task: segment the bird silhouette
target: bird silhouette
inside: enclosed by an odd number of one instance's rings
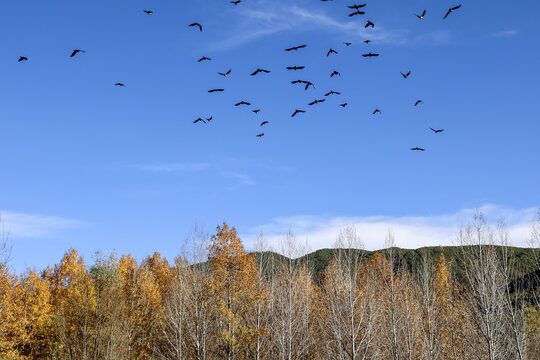
[[[153,11],[148,10],[144,10],[143,12],[149,15],[152,15],[153,13]]]
[[[236,102],[235,106],[245,105],[250,106],[251,104],[251,103],[243,101],[241,101],[237,103]]]
[[[361,4],[359,5],[355,4],[351,6],[348,6],[348,8],[357,10],[366,6],[368,4]]]
[[[206,60],[210,60],[212,59],[204,56],[202,57],[198,60],[197,61],[197,62],[201,62]]]
[[[366,54],[361,55],[364,57],[378,57],[379,55],[380,54],[370,53],[368,53]]]
[[[334,94],[338,95],[342,94],[340,92],[330,91],[323,96],[329,96]]]
[[[423,101],[421,100],[417,100],[414,105],[415,106],[416,106],[422,103],[423,105]]]
[[[318,99],[315,100],[308,104],[309,105],[311,106],[316,104],[321,103],[325,101],[325,99],[316,100]]]
[[[270,73],[270,71],[268,70],[258,68],[258,69],[249,75],[254,76],[262,72],[263,73]]]
[[[415,148],[411,148],[410,150],[417,151],[425,151],[425,149],[418,147],[413,147]]]
[[[310,81],[298,80],[294,80],[296,81],[291,81],[292,84],[297,84],[299,83],[306,84],[305,86],[305,90],[306,90],[310,87],[308,86],[312,86],[314,87],[313,83],[309,82]]]
[[[210,118],[206,118],[207,121],[210,122],[212,121],[213,117],[212,115]]]
[[[207,122],[201,118],[199,118],[194,121],[192,122],[194,123],[201,122],[201,120],[204,124],[205,123]]]
[[[193,27],[199,27],[199,29],[202,33],[203,29],[202,25],[196,22],[191,24],[188,26]]]
[[[327,55],[327,57],[332,53],[338,54],[338,52],[332,49],[330,49],[327,53],[326,57]]]
[[[372,114],[381,113],[381,110],[377,109],[375,109]]]
[[[305,90],[307,91],[309,87],[310,86],[314,87],[313,83],[312,83],[308,81],[303,82],[307,85],[305,85]]]
[[[269,123],[268,121],[264,121],[259,125],[262,126]]]
[[[121,83],[116,83],[115,86],[124,87],[125,87],[125,84]]]
[[[401,74],[403,77],[404,78],[406,79],[411,73],[411,71],[408,71],[405,75],[402,71]]]
[[[373,23],[370,21],[368,21],[365,26],[365,28],[367,28],[371,26],[373,29],[374,27],[374,23]]]
[[[338,72],[338,71],[334,70],[331,74],[330,77],[337,76],[335,75],[340,76],[342,75]]]
[[[264,133],[261,133],[257,135],[255,136],[261,138],[264,136]]]
[[[255,109],[257,110],[252,110],[253,113],[258,114],[260,111],[260,109]]]
[[[348,16],[351,17],[357,15],[363,15],[366,13],[363,11],[358,10],[354,12],[349,14]]]
[[[210,93],[218,92],[222,92],[225,90],[221,88],[217,88],[219,89],[212,89],[207,91]]]
[[[286,68],[289,70],[300,70],[306,68],[303,66],[291,66]]]
[[[435,134],[440,133],[444,131],[444,129],[436,129],[438,130],[431,128],[430,128]]]
[[[28,59],[28,58],[24,56],[20,56],[18,60],[18,62],[25,61],[29,60]]]
[[[228,71],[224,73],[218,72],[219,75],[226,77],[231,73],[231,69],[228,70]]]
[[[285,49],[285,51],[294,51],[298,50],[302,48],[304,48],[308,45],[307,44],[303,44],[305,45],[296,46],[289,48]]]
[[[340,104],[338,105],[344,108],[349,104],[347,103],[342,103],[344,104]]]
[[[295,117],[297,114],[301,113],[305,113],[305,111],[303,110],[296,109],[292,115],[291,116],[291,117]]]
[[[238,0],[234,1],[231,1],[229,2],[235,5],[238,5],[241,1],[242,0]]]
[[[416,15],[419,19],[423,19],[426,13],[426,10],[423,10],[422,14],[420,15],[415,14],[415,17]]]
[[[368,44],[372,41],[370,40],[367,40],[363,41],[364,43]]]
[[[347,46],[349,46],[353,43],[349,42],[345,42],[343,43]]]
[[[461,7],[461,3],[460,5],[450,8],[443,18],[444,19],[445,19],[454,11],[460,8]]]
[[[74,49],[70,56],[71,57],[73,57],[80,52],[85,53],[85,51],[84,50],[76,49],[75,51]]]

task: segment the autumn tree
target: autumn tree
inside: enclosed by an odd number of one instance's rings
[[[64,256],[59,264],[55,265],[54,269],[46,280],[50,283],[53,309],[53,335],[56,341],[51,351],[58,357],[72,360],[79,359],[84,360],[89,359],[93,349],[93,324],[96,306],[95,287],[83,260],[74,249],[70,249]]]
[[[212,279],[209,285],[209,290],[213,301],[217,309],[216,316],[216,323],[218,327],[217,340],[218,345],[215,350],[215,356],[224,359],[246,359],[248,353],[247,349],[251,347],[255,338],[263,329],[250,324],[249,318],[257,304],[258,299],[265,295],[257,289],[258,270],[254,255],[246,253],[241,240],[238,236],[235,227],[231,228],[224,222],[222,227],[218,226],[216,234],[212,236],[209,251],[212,273]]]

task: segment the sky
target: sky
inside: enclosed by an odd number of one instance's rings
[[[365,15],[349,17],[351,1],[277,0],[242,0],[238,7],[225,0],[141,1],[8,0],[3,3],[0,24],[2,43],[0,50],[0,207],[3,225],[13,244],[12,265],[17,271],[56,263],[71,246],[88,258],[98,249],[132,254],[139,258],[158,250],[172,259],[196,222],[211,232],[224,221],[237,228],[248,247],[261,230],[273,243],[290,229],[313,250],[332,246],[339,228],[355,223],[368,249],[383,248],[385,232],[394,231],[398,247],[451,244],[460,225],[471,219],[475,208],[483,210],[491,221],[505,217],[516,245],[524,245],[535,209],[540,206],[540,135],[540,46],[539,1],[408,1],[392,0],[368,1]],[[331,90],[341,92],[314,106],[306,105]],[[306,90],[289,82],[300,79],[312,81],[315,87]],[[442,21],[447,9],[462,2],[462,7]],[[285,53],[285,48],[305,44],[307,48]],[[257,68],[269,69],[271,73],[249,76]],[[192,124],[195,119],[211,117],[213,122]],[[203,24],[203,31],[187,26],[195,21]],[[380,53],[378,58],[361,57],[367,52]],[[368,19],[376,25],[372,30],[363,28]],[[293,65],[306,67],[302,71],[285,70]],[[208,94],[212,88],[225,88],[223,93]],[[232,73],[226,78],[216,74],[230,69]],[[253,106],[233,106],[243,99]],[[295,108],[307,111],[292,118]],[[86,50],[70,58],[73,49]],[[211,57],[211,61],[196,62],[203,56]],[[414,16],[428,10],[423,20]],[[429,128],[445,129],[436,135]],[[326,57],[329,48],[339,52]],[[330,79],[333,69],[342,73]],[[408,150],[418,145],[424,152]],[[406,80],[400,74],[412,71]]]

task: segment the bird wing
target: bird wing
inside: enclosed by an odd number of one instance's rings
[[[443,19],[446,19],[448,16],[452,11],[453,10],[449,9],[445,16],[444,15]]]
[[[460,5],[456,6],[451,9],[452,11],[455,10],[459,9],[461,7],[461,3]]]

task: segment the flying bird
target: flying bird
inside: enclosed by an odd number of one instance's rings
[[[343,43],[347,46],[349,46],[353,43],[349,42],[345,42]]]
[[[292,67],[287,67],[288,70],[300,70],[306,68],[303,66],[290,66]]]
[[[251,103],[243,101],[241,101],[237,103],[236,102],[235,106],[244,105],[250,106],[251,104]]]
[[[411,71],[409,71],[405,74],[402,72],[400,72],[403,77],[404,78],[406,79],[411,73]]]
[[[210,93],[218,92],[222,92],[225,90],[220,88],[218,89],[213,89],[207,91]]]
[[[339,54],[338,53],[338,52],[332,49],[330,49],[327,54],[326,56],[328,57],[331,53]]]
[[[370,40],[367,40],[363,41],[364,43],[368,44],[372,41]]]
[[[436,129],[438,130],[431,128],[430,128],[435,134],[440,133],[444,131],[444,129]]]
[[[24,56],[20,56],[18,60],[18,62],[25,61],[29,60],[28,59],[28,58]]]
[[[305,111],[303,110],[296,109],[295,112],[290,116],[293,117],[295,116],[299,113],[305,113]]]
[[[317,99],[308,104],[309,105],[311,106],[312,105],[324,102],[326,100],[324,99],[317,100]]]
[[[348,6],[348,8],[357,10],[366,6],[368,4],[363,4],[359,5],[355,4],[351,6]]]
[[[368,54],[364,54],[361,56],[366,57],[378,57],[379,55],[380,54],[369,53]]]
[[[204,56],[198,60],[197,61],[197,62],[201,62],[206,60],[210,60],[212,59]]]
[[[373,29],[374,27],[374,23],[373,23],[370,21],[369,20],[365,26],[365,28],[367,28],[371,26]]]
[[[296,46],[289,48],[285,49],[285,51],[294,51],[298,50],[302,48],[304,48],[308,45],[307,44],[303,44],[305,45]]]
[[[378,109],[375,109],[373,112],[373,114],[380,113],[382,112]]]
[[[419,19],[423,19],[426,13],[426,10],[423,10],[422,14],[420,15],[415,14],[415,17],[416,15]]]
[[[121,83],[116,83],[115,86],[124,87],[125,87],[125,84]]]
[[[238,0],[234,1],[231,1],[229,2],[235,5],[238,5],[241,1],[242,0]]]
[[[351,17],[357,15],[363,15],[366,13],[363,11],[358,10],[354,12],[349,14],[348,16]]]
[[[327,93],[323,96],[327,96],[335,94],[340,95],[341,93],[339,92],[331,91]]]
[[[342,103],[344,104],[340,104],[338,105],[344,108],[349,104],[347,103]]]
[[[152,15],[153,13],[153,11],[148,10],[144,10],[143,12],[149,15]]]
[[[85,53],[85,51],[84,50],[76,49],[77,50],[73,50],[73,51],[70,56],[70,57],[74,57],[76,54],[80,52]]]
[[[213,116],[210,116],[212,117],[205,119],[209,122],[211,122],[213,118]]]
[[[264,121],[259,125],[262,126],[269,123],[268,121]]]
[[[257,110],[252,110],[253,113],[258,114],[260,111],[260,109],[255,109]]]
[[[203,28],[202,25],[196,22],[189,25],[191,27],[195,27],[195,26],[199,27],[199,29],[202,33]]]
[[[330,77],[337,76],[335,75],[341,76],[341,75],[338,71],[334,70],[331,74]]]
[[[255,136],[261,138],[264,136],[264,133],[261,133],[257,135]]]
[[[425,151],[425,149],[418,147],[413,147],[415,148],[411,148],[410,150],[417,151]]]
[[[201,118],[199,118],[194,121],[192,122],[195,123],[202,121],[204,123],[206,123],[206,121]]]
[[[421,100],[417,100],[414,105],[415,106],[416,106],[422,103],[423,105],[423,101]]]
[[[250,74],[252,76],[257,75],[257,74],[262,72],[265,73],[270,73],[270,71],[263,69],[258,68],[257,70]]]
[[[305,88],[306,92],[307,91],[309,87],[309,86],[313,86],[314,87],[313,83],[312,83],[308,81],[304,81],[305,85],[306,83]]]
[[[228,70],[228,71],[224,73],[218,72],[219,75],[226,77],[231,73],[231,69]]]
[[[446,14],[443,18],[444,19],[445,19],[454,11],[460,8],[461,7],[461,3],[460,5],[450,8]]]

